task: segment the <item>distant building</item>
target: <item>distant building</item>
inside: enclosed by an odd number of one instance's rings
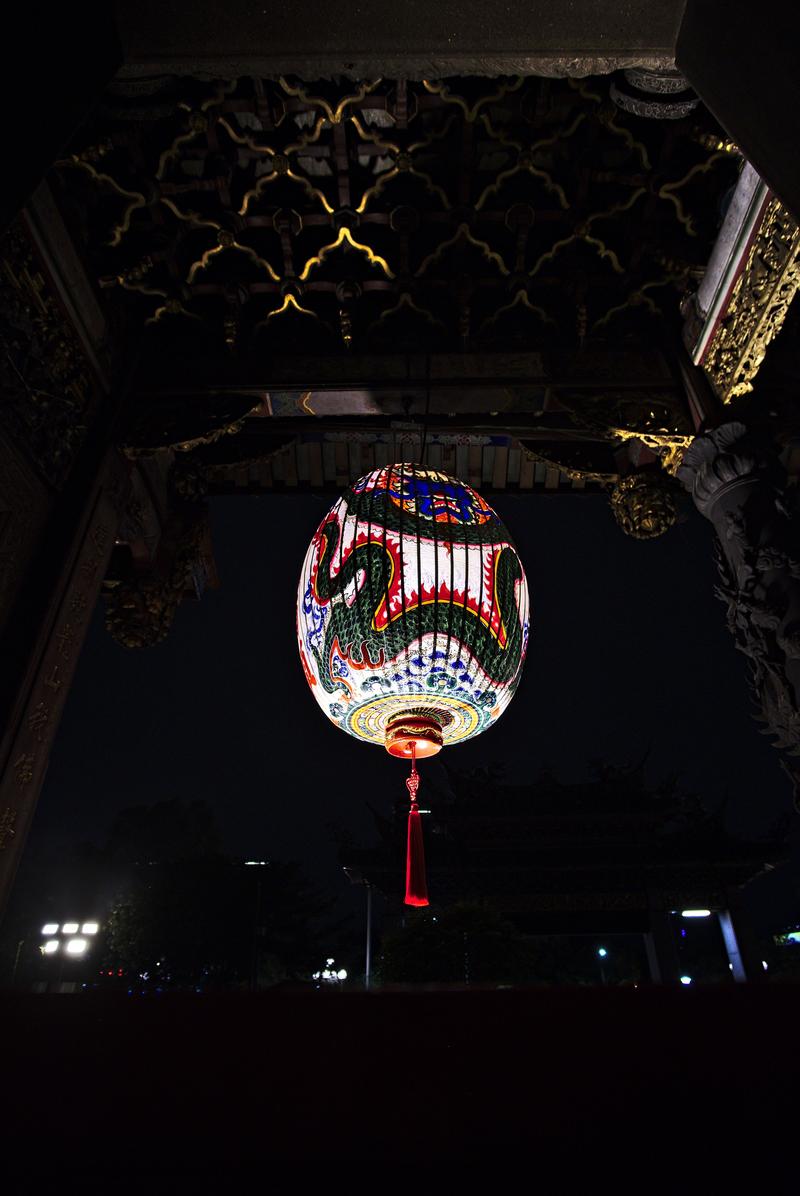
[[[653,789],[646,785],[642,766],[627,769],[603,764],[590,781],[566,784],[545,772],[529,785],[509,785],[493,770],[449,771],[452,792],[433,796],[426,802],[425,845],[431,900],[442,906],[464,901],[483,901],[532,935],[643,935],[652,979],[675,982],[682,976],[679,930],[689,924],[681,915],[717,916],[734,979],[760,979],[764,966],[741,902],[742,886],[787,855],[777,836],[769,841],[744,842],[726,832],[721,814],[709,814],[696,797],[680,795],[670,786]],[[375,815],[381,842],[371,848],[343,848],[343,862],[388,898],[390,919],[401,917],[403,844],[406,805],[398,800],[393,822]]]

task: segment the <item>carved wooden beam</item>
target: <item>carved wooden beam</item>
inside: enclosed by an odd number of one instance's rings
[[[780,330],[800,284],[800,229],[788,211],[749,164],[745,164],[702,283],[694,297],[684,305],[685,341],[695,364],[701,365],[723,404],[752,391],[754,380],[764,360],[769,345]]]

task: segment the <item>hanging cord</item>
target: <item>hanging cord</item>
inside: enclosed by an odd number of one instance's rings
[[[423,434],[420,458],[420,463],[424,468],[425,462],[425,455],[427,446],[429,415],[430,415],[431,393],[430,370],[430,353],[426,357],[426,396],[425,409],[423,419]]]

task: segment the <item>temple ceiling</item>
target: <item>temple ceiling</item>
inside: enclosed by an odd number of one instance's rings
[[[81,231],[94,275],[130,329],[145,333],[146,356],[164,371],[169,360],[235,360],[287,356],[444,352],[574,351],[590,342],[657,344],[665,324],[676,323],[680,296],[704,267],[740,160],[722,144],[716,124],[700,105],[683,120],[650,121],[620,110],[610,100],[608,77],[575,80],[536,78],[320,83],[246,78],[214,85],[189,78],[117,81],[58,167],[62,202]]]

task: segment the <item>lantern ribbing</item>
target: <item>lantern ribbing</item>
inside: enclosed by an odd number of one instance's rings
[[[443,473],[405,462],[376,470],[355,482],[326,514],[306,554],[298,590],[297,631],[303,668],[318,704],[337,726],[363,741],[384,745],[395,755],[426,755],[479,734],[493,724],[509,703],[520,679],[528,638],[528,593],[524,572],[512,542],[496,514],[473,489]]]

